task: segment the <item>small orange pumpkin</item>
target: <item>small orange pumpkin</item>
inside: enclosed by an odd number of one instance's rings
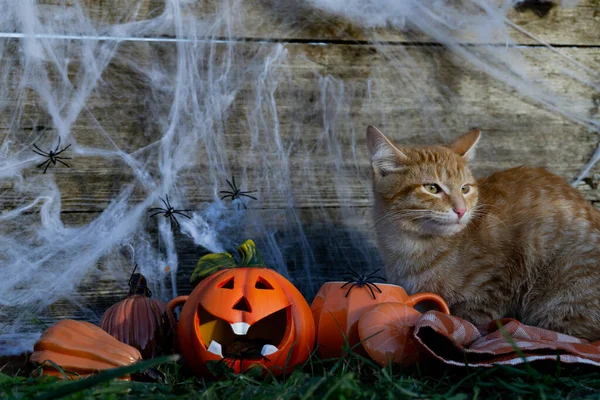
[[[363,345],[369,356],[381,366],[385,366],[391,362],[408,366],[418,361],[421,355],[421,349],[413,336],[414,326],[422,315],[412,307],[402,303],[389,303],[376,304],[362,315],[358,322],[358,333]]]
[[[145,277],[139,273],[135,273],[137,264],[128,283],[130,288],[127,298],[122,301],[111,306],[104,314],[100,323],[100,327],[123,343],[131,345],[140,351],[144,359],[150,359],[161,354],[170,354],[172,351],[176,320],[173,314],[162,301],[151,298],[152,293],[147,286]]]
[[[435,302],[443,312],[449,313],[449,308],[440,296],[430,293],[419,293],[409,297],[402,287],[396,285],[376,283],[370,281],[377,271],[367,276],[361,275],[352,271],[353,279],[347,282],[336,281],[324,283],[313,300],[311,307],[317,331],[317,341],[318,351],[321,358],[340,358],[343,354],[343,348],[345,339],[354,352],[365,354],[361,344],[358,329],[358,322],[362,315],[372,307],[378,304],[389,302],[404,303],[412,307],[422,301],[429,300]]]
[[[61,320],[44,331],[34,346],[34,351],[30,358],[31,362],[42,364],[45,360],[50,360],[62,367],[65,371],[78,373],[82,377],[104,370],[129,365],[134,363],[142,358],[138,350],[119,341],[97,326],[87,322],[66,319]],[[61,373],[45,363],[41,374],[63,377]]]
[[[255,365],[263,367],[277,375],[289,371],[299,364],[307,360],[314,346],[315,336],[314,321],[308,304],[300,292],[286,279],[276,272],[265,267],[252,240],[248,240],[237,249],[243,261],[238,266],[234,266],[233,257],[229,254],[210,254],[201,258],[191,280],[203,278],[190,295],[177,297],[167,305],[171,309],[184,302],[177,329],[178,341],[185,362],[199,375],[207,375],[207,362],[221,360],[231,367],[235,373],[240,373]]]

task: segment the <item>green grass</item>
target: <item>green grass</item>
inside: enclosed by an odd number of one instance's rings
[[[551,399],[578,398],[600,398],[600,371],[592,369],[572,368],[567,370],[556,362],[515,367],[496,367],[488,369],[452,368],[434,362],[424,363],[409,370],[394,369],[390,367],[382,368],[356,354],[349,354],[344,360],[322,361],[313,358],[289,376],[260,378],[260,371],[252,370],[243,375],[224,374],[220,380],[210,381],[189,376],[185,368],[171,356],[148,361],[132,366],[104,372],[87,379],[62,381],[49,377],[34,378],[29,375],[0,373],[0,399],[7,399],[171,399],[175,398],[222,399],[352,399],[488,399],[492,398],[503,399],[532,398]],[[155,366],[163,378],[155,382],[131,382],[115,380],[115,376],[146,369]]]

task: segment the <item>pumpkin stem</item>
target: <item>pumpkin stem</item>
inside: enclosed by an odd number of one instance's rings
[[[146,279],[143,274],[134,272],[137,270],[138,264],[136,264],[128,282],[129,289],[127,298],[136,295],[143,295],[147,297],[151,297],[153,292],[148,288]]]
[[[205,255],[199,260],[195,269],[190,278],[191,284],[195,286],[202,280],[212,274],[224,269],[239,267],[265,267],[264,263],[256,247],[255,243],[251,240],[248,240],[239,246],[237,250],[241,261],[238,264],[230,253],[214,253]]]
[[[264,267],[264,263],[259,253],[253,240],[249,239],[239,246],[237,250],[241,260],[238,266],[251,267]]]
[[[128,281],[128,286],[131,286],[132,285],[132,281],[136,270],[137,270],[138,264],[136,263],[132,272]]]
[[[238,265],[231,254],[224,252],[226,253],[213,253],[205,255],[199,260],[195,269],[190,278],[190,282],[195,286],[202,280],[212,274],[223,269],[234,268]]]

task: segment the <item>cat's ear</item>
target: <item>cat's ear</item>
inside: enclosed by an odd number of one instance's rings
[[[481,135],[481,131],[478,129],[473,129],[460,137],[451,144],[449,146],[452,150],[468,161],[472,161],[475,155],[475,151]]]
[[[371,158],[372,167],[382,175],[399,170],[403,161],[408,157],[394,146],[383,133],[373,126],[368,126],[367,131],[367,144]]]

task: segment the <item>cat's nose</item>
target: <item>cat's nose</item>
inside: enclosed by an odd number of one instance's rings
[[[453,210],[457,215],[459,220],[463,217],[467,210],[465,209],[467,208],[458,208]]]

